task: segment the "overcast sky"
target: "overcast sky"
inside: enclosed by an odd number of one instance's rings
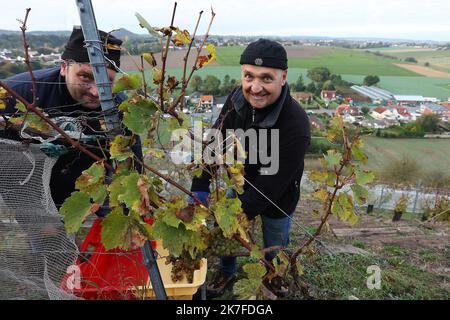
[[[368,37],[401,38],[420,40],[429,40],[450,41],[450,0],[274,0],[177,0],[178,4],[175,25],[193,32],[199,11],[204,10],[200,32],[205,32],[209,21],[211,5],[217,14],[211,30],[211,34],[230,35],[298,35],[344,37]],[[23,19],[26,7],[32,8],[28,24],[29,30],[71,30],[74,24],[80,24],[76,0],[2,0],[0,12],[0,29],[19,30],[19,24],[15,19]],[[99,28],[108,31],[121,27],[137,33],[145,32],[139,26],[133,13],[138,12],[145,17],[152,26],[166,26],[170,24],[174,1],[160,0],[92,0]]]

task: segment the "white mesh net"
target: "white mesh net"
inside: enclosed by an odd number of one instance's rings
[[[79,254],[74,238],[66,233],[60,216],[51,197],[49,184],[51,171],[56,159],[48,157],[40,151],[38,145],[28,145],[18,142],[0,139],[0,299],[71,299],[76,297],[60,290],[60,283],[68,267],[74,264]]]

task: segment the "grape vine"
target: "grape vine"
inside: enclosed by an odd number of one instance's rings
[[[360,164],[367,161],[367,157],[361,150],[363,142],[359,135],[350,132],[340,117],[335,117],[327,131],[327,139],[335,144],[336,148],[327,152],[321,160],[322,170],[311,172],[310,179],[319,185],[313,196],[323,202],[323,211],[314,213],[321,216],[321,224],[299,247],[289,251],[280,247],[262,249],[254,242],[251,225],[242,209],[240,199],[226,197],[227,189],[231,188],[242,194],[245,177],[243,163],[208,165],[204,162],[178,166],[177,170],[193,177],[205,170],[211,173],[214,181],[208,208],[191,192],[171,178],[169,174],[163,174],[152,166],[159,161],[169,161],[169,155],[160,151],[161,135],[170,135],[175,129],[187,129],[186,137],[201,142],[202,150],[209,144],[191,131],[189,118],[183,113],[184,99],[189,82],[195,72],[213,62],[216,56],[215,46],[206,43],[215,14],[211,9],[211,18],[206,33],[200,41],[195,38],[203,11],[200,13],[192,36],[188,31],[174,25],[176,9],[175,3],[170,27],[154,28],[140,15],[136,14],[140,26],[161,41],[162,67],[158,66],[151,52],[142,54],[140,75],[123,75],[115,82],[113,93],[126,92],[128,97],[119,107],[123,115],[123,125],[131,131],[132,135],[118,135],[109,142],[109,160],[96,156],[54,124],[43,111],[23,99],[1,82],[0,103],[7,94],[19,100],[16,109],[34,113],[23,116],[12,117],[9,121],[14,124],[28,123],[29,127],[46,134],[51,127],[59,133],[65,142],[87,154],[96,162],[77,179],[75,192],[65,201],[60,210],[64,218],[66,230],[71,233],[76,233],[88,216],[95,214],[108,198],[111,211],[104,220],[101,236],[103,244],[107,250],[115,248],[135,248],[143,245],[144,240],[162,240],[162,244],[170,253],[165,262],[172,264],[172,280],[176,282],[186,278],[191,283],[195,269],[199,269],[201,258],[222,255],[246,255],[252,257],[253,262],[243,266],[248,278],[237,281],[236,287],[240,298],[272,298],[263,282],[277,278],[292,279],[294,284],[298,282],[302,269],[298,256],[307,252],[311,244],[327,227],[329,217],[333,215],[350,224],[355,224],[358,220],[354,203],[363,204],[368,194],[364,186],[374,179],[373,173],[360,169]],[[171,44],[178,47],[187,47],[182,80],[168,74],[166,62],[170,53],[169,48]],[[132,149],[136,142],[136,136],[142,141],[144,160],[136,158]],[[151,70],[153,87],[147,86],[143,60]],[[195,62],[188,74],[188,58],[192,48],[196,49]],[[274,250],[278,251],[277,258],[270,262],[265,259],[263,254]],[[150,216],[155,219],[151,226],[143,221]],[[235,148],[242,153],[242,146],[235,140]],[[106,183],[107,172],[112,172],[111,182]],[[345,186],[350,186],[351,193],[342,191]],[[144,169],[137,171],[135,164],[140,164]],[[194,203],[188,203],[187,196],[194,198]]]

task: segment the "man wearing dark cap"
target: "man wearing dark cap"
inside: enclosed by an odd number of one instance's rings
[[[286,80],[288,63],[286,50],[277,42],[265,39],[260,39],[249,44],[242,54],[240,60],[242,67],[242,85],[234,89],[227,99],[214,127],[221,130],[224,141],[228,138],[225,129],[261,130],[265,129],[272,133],[276,130],[279,134],[278,148],[279,146],[278,169],[275,174],[263,174],[266,167],[259,159],[257,164],[249,162],[249,156],[245,161],[245,178],[244,193],[238,196],[241,201],[243,210],[251,221],[259,215],[262,221],[264,247],[280,246],[287,247],[292,218],[299,198],[300,181],[303,173],[304,155],[310,141],[309,121],[304,109],[291,97]],[[208,286],[209,295],[220,295],[231,282],[236,271],[236,257],[221,257],[220,269]],[[200,177],[193,179],[191,190],[207,205],[211,175],[204,171]],[[277,294],[284,294],[286,288],[280,286],[271,288]],[[273,250],[264,257],[270,262],[277,254]],[[251,146],[247,143],[244,148],[247,153],[254,151],[255,146]],[[261,144],[258,144],[256,152],[261,152]],[[270,139],[267,149],[271,150]]]
[[[88,135],[99,134],[102,130],[99,119],[102,119],[99,96],[92,71],[81,27],[75,26],[62,55],[63,60],[60,67],[38,70],[33,72],[36,79],[37,90],[36,95],[36,105],[44,110],[54,122],[74,128],[81,133]],[[76,149],[70,148],[67,153],[59,156],[58,160],[52,170],[50,185],[52,197],[58,208],[64,201],[75,190],[75,181],[80,174],[92,165],[94,161]],[[116,74],[116,67],[120,67],[120,46],[122,41],[107,33],[99,31],[104,50],[104,55],[107,62],[107,71],[110,81],[113,82]],[[26,72],[4,80],[6,84],[21,96],[31,103],[33,99],[32,84],[30,74]],[[0,137],[8,139],[21,140],[19,134],[11,130],[0,131]],[[11,114],[17,111],[14,107],[15,101],[11,98],[6,109],[1,111],[2,114]],[[114,99],[118,106],[126,97],[118,94]],[[98,150],[92,150],[103,159],[103,154]],[[96,141],[94,146],[98,146]]]

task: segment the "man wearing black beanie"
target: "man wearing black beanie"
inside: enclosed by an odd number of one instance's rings
[[[90,64],[83,33],[81,27],[74,27],[62,56],[63,61],[59,67],[38,70],[33,72],[36,79],[36,105],[44,110],[54,122],[61,126],[61,124],[68,125],[81,133],[88,135],[99,134],[102,130],[100,122],[101,116],[101,110],[99,96]],[[52,171],[50,183],[51,195],[58,208],[75,188],[75,181],[81,173],[92,165],[94,161],[84,154],[75,149],[70,148],[68,153],[60,155]],[[103,44],[103,51],[107,65],[107,71],[110,81],[113,82],[116,75],[116,66],[120,67],[120,53],[122,41],[104,31],[99,31],[100,38]],[[12,77],[3,82],[26,100],[31,103],[33,98],[32,84],[30,74],[26,72]],[[10,130],[0,131],[0,137],[8,139],[21,140],[17,132]],[[16,112],[14,99],[10,99],[6,109],[0,113],[7,114]],[[117,106],[126,98],[122,93],[113,97]],[[94,149],[92,151],[102,158],[104,154]]]
[[[288,246],[292,217],[299,199],[301,178],[303,173],[304,156],[310,141],[309,121],[305,111],[301,107],[291,96],[286,81],[288,65],[287,53],[281,44],[267,39],[260,39],[249,44],[240,57],[242,68],[242,85],[234,89],[228,97],[218,118],[213,127],[222,131],[223,141],[228,140],[226,129],[243,130],[268,131],[267,136],[277,133],[279,138],[276,145],[269,139],[265,148],[259,139],[257,145],[245,144],[246,154],[254,153],[258,154],[258,163],[252,163],[249,156],[245,159],[245,176],[244,192],[238,196],[242,204],[242,208],[250,221],[257,216],[261,216],[264,247]],[[236,257],[221,257],[219,270],[208,285],[208,293],[211,297],[220,295],[231,282],[236,271]],[[211,176],[205,170],[200,177],[193,179],[191,190],[207,205]],[[278,150],[277,168],[276,172],[267,173],[267,163],[262,163],[260,153],[273,154],[274,150]],[[280,296],[286,293],[286,288],[279,280],[265,283],[267,287]],[[277,254],[273,250],[265,255],[266,260],[271,261]]]

